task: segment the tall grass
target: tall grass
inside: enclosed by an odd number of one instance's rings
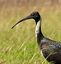
[[[48,62],[44,59],[43,55],[42,55],[37,43],[36,40],[34,32],[35,28],[35,24],[34,20],[28,20],[25,22],[23,22],[15,27],[16,28],[12,29],[11,28],[17,21],[26,16],[33,11],[36,10],[36,8],[32,8],[32,10],[24,8],[5,8],[7,9],[2,8],[0,11],[0,64],[48,64]],[[58,41],[60,41],[61,39],[61,11],[59,10],[45,10],[44,8],[42,9],[37,9],[39,11],[42,17],[42,30],[43,34],[51,39]]]

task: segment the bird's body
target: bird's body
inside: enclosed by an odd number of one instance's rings
[[[16,23],[12,28],[13,28],[19,23],[25,20],[30,19],[34,19],[36,23],[35,35],[36,35],[37,42],[43,54],[43,55],[46,59],[47,60],[50,62],[52,62],[53,60],[54,64],[61,64],[61,43],[59,42],[57,42],[45,37],[42,33],[41,28],[41,17],[38,12],[32,12],[34,13],[30,13],[32,14],[30,15]]]
[[[44,37],[41,41],[40,48],[41,49],[44,56],[48,61],[52,61],[56,63],[54,64],[61,64],[61,60],[60,62],[61,58],[61,44],[60,43],[49,39]]]
[[[38,44],[42,52],[44,57],[49,61],[52,61],[56,63],[54,64],[61,64],[61,60],[60,62],[61,58],[61,42],[54,41],[48,38],[47,38],[42,34],[41,29],[41,21],[38,21],[37,25],[36,23],[36,28],[35,32]]]

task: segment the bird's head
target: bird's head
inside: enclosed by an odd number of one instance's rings
[[[40,14],[37,12],[32,12],[29,16],[32,18],[30,19],[34,19],[37,23],[40,19]]]
[[[28,19],[34,19],[36,23],[40,20],[40,14],[37,12],[32,12],[30,15],[17,22],[12,28],[13,28],[18,24],[23,21],[27,20]]]

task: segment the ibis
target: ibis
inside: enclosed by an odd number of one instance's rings
[[[61,64],[61,42],[58,42],[50,39],[44,36],[42,32],[41,27],[42,20],[41,16],[38,11],[35,11],[33,12],[28,16],[19,21],[15,24],[13,25],[12,29],[18,24],[23,21],[30,19],[34,19],[35,23],[36,23],[35,34],[37,41],[39,47],[45,59],[49,62],[54,62],[54,64]]]

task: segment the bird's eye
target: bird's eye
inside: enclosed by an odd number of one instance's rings
[[[37,14],[36,17],[38,17]]]

